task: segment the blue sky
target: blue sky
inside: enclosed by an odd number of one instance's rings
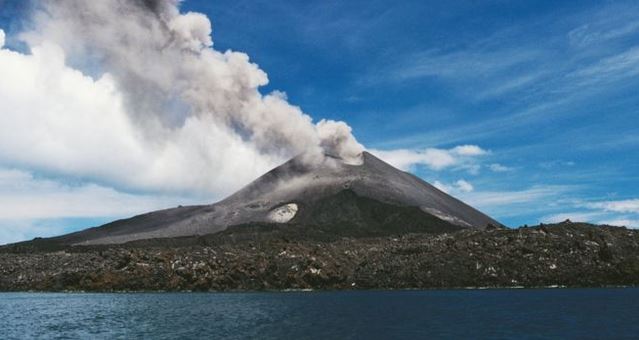
[[[551,215],[595,213],[583,206],[591,202],[627,200],[639,197],[639,78],[639,5],[632,2],[598,1],[561,2],[553,1],[470,1],[440,2],[336,1],[299,5],[278,1],[238,1],[194,2],[184,3],[184,9],[206,12],[213,18],[215,43],[218,49],[230,48],[245,51],[269,74],[271,88],[284,89],[291,100],[316,117],[329,117],[348,121],[362,144],[375,149],[421,149],[430,147],[447,148],[462,144],[477,145],[491,152],[477,161],[483,168],[474,174],[462,169],[435,171],[418,166],[411,169],[427,181],[449,183],[462,179],[472,183],[475,191],[510,194],[529,194],[533,200],[522,205],[486,206],[485,210],[511,226],[535,223]],[[506,171],[490,171],[490,164],[502,165]],[[480,207],[482,195],[469,195]],[[632,219],[638,216],[601,216]]]
[[[639,226],[639,4],[631,1],[581,1],[577,2],[533,1],[347,1],[298,2],[282,1],[184,1],[182,11],[204,12],[212,20],[214,49],[243,51],[268,74],[270,82],[261,92],[285,91],[289,100],[317,120],[325,118],[347,121],[359,141],[371,150],[390,151],[404,150],[416,154],[442,149],[457,159],[449,165],[437,166],[427,162],[408,162],[405,168],[475,206],[509,226],[571,219]],[[30,217],[17,216],[0,224],[0,228],[18,220],[30,225],[19,237],[31,237],[38,233],[55,234],[127,215],[92,216],[88,213]],[[0,0],[0,26],[7,34],[7,47],[20,50],[18,39],[11,34],[20,30],[21,17],[15,1]],[[58,187],[69,188],[84,180],[58,174],[18,165],[0,158],[0,165],[41,181],[56,181]],[[118,187],[118,191],[153,198],[156,205],[142,205],[138,210],[157,205],[206,201],[208,197],[186,193],[160,199],[159,194]],[[455,155],[454,147],[473,144],[482,150],[471,155]]]

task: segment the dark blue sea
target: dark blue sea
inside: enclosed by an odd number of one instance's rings
[[[0,339],[6,339],[303,339],[431,339],[435,338],[468,339],[494,338],[503,339],[580,339],[639,338],[639,289],[543,289],[395,291],[248,293],[142,293],[98,294],[0,293]]]

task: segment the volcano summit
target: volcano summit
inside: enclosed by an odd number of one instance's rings
[[[483,229],[490,225],[500,227],[500,223],[409,173],[398,170],[369,153],[364,152],[358,165],[328,156],[314,163],[305,161],[303,155],[294,158],[265,174],[242,189],[218,203],[208,205],[180,207],[157,211],[117,221],[98,227],[50,239],[57,244],[74,245],[118,244],[138,240],[202,235],[216,233],[233,226],[244,226],[252,224],[295,224],[310,228],[327,228],[340,234],[364,236],[415,231],[427,232],[450,231],[466,228]]]

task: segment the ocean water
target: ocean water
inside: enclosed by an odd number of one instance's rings
[[[209,339],[430,339],[434,338],[473,339],[485,338],[514,339],[580,339],[639,338],[639,288],[619,289],[546,289],[394,291],[328,292],[245,293],[142,293],[98,294],[0,293],[0,339],[6,339]]]

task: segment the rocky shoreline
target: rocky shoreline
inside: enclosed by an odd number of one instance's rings
[[[517,229],[465,230],[442,234],[414,234],[367,237],[321,237],[298,228],[298,233],[274,229],[260,230],[243,229],[197,238],[147,241],[116,246],[48,248],[35,242],[0,247],[0,291],[238,291],[283,290],[410,289],[481,287],[537,287],[556,286],[579,287],[628,286],[639,285],[639,231],[622,228],[565,222],[560,224]]]

